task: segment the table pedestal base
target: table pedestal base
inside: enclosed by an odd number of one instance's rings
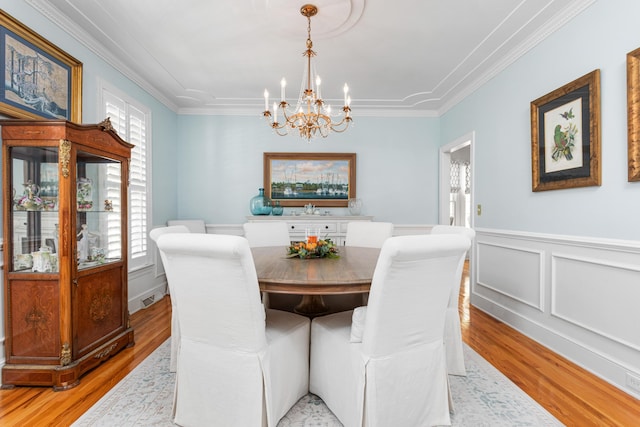
[[[329,309],[324,302],[322,295],[303,295],[299,304],[294,307],[294,311],[295,313],[310,317],[314,317],[322,315],[328,313]]]

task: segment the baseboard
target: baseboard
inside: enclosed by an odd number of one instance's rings
[[[128,304],[130,315],[138,311],[138,310],[145,309],[157,302],[161,300],[166,294],[166,285],[159,285],[145,292],[134,297],[129,299]]]
[[[471,303],[475,306],[636,398],[640,397],[640,391],[628,386],[630,376],[640,377],[640,337],[637,333],[637,317],[634,305],[640,298],[640,242],[516,232],[488,229],[476,229],[474,272],[471,282]]]

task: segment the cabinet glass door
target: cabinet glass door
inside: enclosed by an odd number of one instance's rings
[[[12,168],[11,184],[13,201],[11,209],[12,247],[13,262],[10,270],[16,272],[54,273],[58,271],[57,254],[59,233],[58,226],[58,149],[51,147],[12,147],[10,152]]]
[[[117,161],[81,151],[77,152],[76,201],[77,214],[76,225],[77,248],[76,252],[79,269],[86,269],[107,263],[120,261],[122,257],[122,239],[121,234],[122,220],[121,216],[122,188],[121,163]]]

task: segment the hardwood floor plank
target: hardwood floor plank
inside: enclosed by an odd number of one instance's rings
[[[628,427],[640,425],[640,401],[621,391],[478,309],[469,306],[469,284],[468,271],[466,268],[461,288],[460,307],[463,337],[470,346],[567,426],[605,426]],[[51,388],[39,387],[17,387],[11,390],[0,390],[0,426],[69,426],[168,338],[170,334],[170,299],[166,297],[144,310],[138,311],[131,316],[131,323],[135,332],[135,346],[121,352],[81,378],[80,384],[75,388],[61,392],[54,392]]]
[[[464,341],[563,423],[568,426],[604,426],[631,427],[640,425],[640,401],[625,393],[566,359],[525,336],[509,326],[474,307],[469,305],[469,279],[466,267],[461,288],[461,295],[459,307]]]

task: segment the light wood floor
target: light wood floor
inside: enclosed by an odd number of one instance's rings
[[[640,425],[640,402],[534,342],[511,328],[476,309],[468,305],[469,287],[468,273],[466,269],[461,290],[460,308],[464,340],[477,351],[567,426],[604,426],[631,427]],[[146,309],[135,313],[130,317],[135,333],[135,346],[120,353],[96,369],[85,375],[77,387],[63,392],[53,392],[50,388],[20,387],[10,390],[0,390],[0,426],[68,426],[89,408],[120,380],[130,372],[170,335],[170,302],[168,296]]]

